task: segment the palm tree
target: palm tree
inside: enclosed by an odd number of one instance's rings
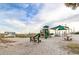
[[[78,6],[79,8],[79,3],[66,3],[65,4],[67,7],[71,7],[74,11]]]

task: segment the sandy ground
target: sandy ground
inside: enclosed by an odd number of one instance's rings
[[[68,43],[74,42],[78,42],[79,40],[77,40],[79,37],[79,36],[75,35],[77,36],[73,36],[73,41],[63,41],[65,40],[61,37],[54,37],[46,39],[42,38],[39,38],[43,41],[42,42],[38,44],[39,43],[30,42],[29,38],[8,38],[6,39],[17,41],[14,43],[7,43],[3,44],[5,43],[0,43],[0,55],[69,55],[73,54],[73,53],[63,47]]]

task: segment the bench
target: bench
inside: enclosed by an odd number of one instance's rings
[[[70,36],[66,36],[68,37],[64,38],[64,40],[69,41],[73,40],[72,39]]]

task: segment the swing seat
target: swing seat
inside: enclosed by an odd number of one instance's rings
[[[41,40],[38,41],[41,42]]]

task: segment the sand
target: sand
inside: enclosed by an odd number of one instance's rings
[[[37,44],[39,43],[30,42],[29,38],[6,38],[6,40],[12,40],[17,42],[9,43],[0,43],[0,55],[71,55],[75,54],[69,51],[70,50],[65,49],[65,45],[67,45],[67,43],[76,42],[78,42],[79,40],[78,41],[79,36],[75,35],[71,36],[73,37],[73,40],[71,41],[64,41],[63,37],[54,37],[46,39],[42,38],[39,39],[41,39],[41,43]]]

